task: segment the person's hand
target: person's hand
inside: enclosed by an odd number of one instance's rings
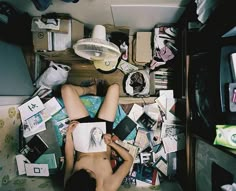
[[[67,128],[67,134],[72,134],[74,130],[79,122],[75,121],[72,121]]]
[[[112,142],[112,138],[111,134],[106,134],[102,137],[104,138],[104,142],[108,145],[110,145]]]

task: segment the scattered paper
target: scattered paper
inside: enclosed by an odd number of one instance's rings
[[[45,112],[52,116],[53,115],[62,109],[61,105],[59,103],[55,97],[52,97],[51,99],[44,103],[45,108]]]
[[[142,107],[137,104],[133,104],[133,105],[128,115],[134,122],[138,122],[137,121],[139,118],[143,113],[143,107]]]
[[[167,161],[166,161],[162,158],[161,158],[156,162],[155,167],[166,176],[167,176]]]
[[[144,106],[144,112],[148,114],[150,117],[156,121],[158,121],[160,118],[160,113],[159,108],[157,103],[152,103],[154,104],[148,104]]]
[[[161,138],[162,138],[175,135],[184,132],[184,127],[185,126],[176,124],[165,122],[162,124],[161,133]]]
[[[137,133],[135,140],[134,145],[138,146],[141,150],[143,150],[149,146],[149,141],[147,135],[148,131],[147,131],[144,129],[142,129],[140,128]]]
[[[160,90],[159,92],[160,96],[165,96],[167,98],[174,98],[174,91],[172,90]]]
[[[27,121],[24,121],[23,125],[22,123],[23,127],[23,137],[26,138],[41,132],[46,130],[46,124],[44,122],[39,125],[35,126],[31,126]]]
[[[164,147],[166,153],[177,152],[175,151],[181,150],[185,148],[185,135],[184,133],[180,133],[180,134],[172,136],[165,137],[162,139]]]
[[[118,65],[118,69],[119,69],[125,74],[127,74],[138,70],[139,68],[133,65],[134,64],[130,64],[130,63],[125,61],[121,59],[121,60]]]
[[[167,103],[166,106],[166,120],[171,121],[180,121],[180,120],[177,116],[170,112],[172,107],[177,103],[177,99],[173,98],[167,98],[166,103]]]
[[[167,160],[167,154],[165,152],[164,147],[161,143],[159,150],[155,153],[154,152],[154,157],[155,161],[159,160],[160,157],[165,158],[163,159]]]

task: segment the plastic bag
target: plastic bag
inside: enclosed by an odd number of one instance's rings
[[[67,80],[69,72],[71,69],[69,66],[61,64],[58,64],[51,61],[49,66],[46,71],[42,74],[36,82],[36,84],[35,82],[36,88],[40,88],[42,86],[52,89],[53,89],[57,86],[65,83]]]
[[[236,183],[232,183],[232,185],[228,184],[221,186],[221,190],[224,191],[236,191]]]
[[[140,97],[145,97],[149,96],[150,88],[150,77],[148,68],[143,70],[139,70],[134,72],[128,73],[130,74],[125,75],[123,82],[124,91],[129,95],[131,96]]]

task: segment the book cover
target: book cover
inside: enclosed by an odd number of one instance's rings
[[[41,100],[38,96],[35,96],[35,97],[31,99],[25,103],[19,106],[18,109],[20,111],[21,119],[22,121],[26,120],[44,109],[45,109],[45,107]]]
[[[133,158],[134,159],[136,159],[138,155],[139,148],[138,147],[127,142],[126,141],[116,140],[115,142],[122,147],[126,149]],[[134,162],[130,169],[130,173],[131,173],[133,168]]]
[[[48,168],[51,169],[56,169],[57,167],[57,163],[55,155],[55,153],[50,153],[46,154],[42,154],[35,162],[37,164],[48,164]]]
[[[137,134],[135,138],[134,145],[138,146],[140,148],[140,152],[147,148],[149,145],[150,144],[147,136],[148,132],[146,129],[139,128]]]
[[[70,120],[69,118],[66,118],[60,121],[56,121],[56,125],[62,137],[65,136],[66,136],[67,128],[69,126]]]
[[[149,140],[151,148],[155,147],[155,146],[160,144],[161,142],[161,132],[160,128],[157,128],[157,129],[149,131],[147,134],[147,136]]]
[[[137,121],[139,117],[143,114],[143,107],[137,104],[133,104],[132,108],[130,109],[132,110],[130,110],[128,115],[130,119],[132,119],[135,123]]]
[[[149,116],[145,111],[139,118],[137,121],[137,122],[142,128],[146,128],[147,130],[151,130],[156,123],[156,121]]]
[[[155,166],[158,170],[160,172],[164,175],[167,176],[167,161],[162,157],[160,157],[153,166]]]
[[[185,100],[181,99],[177,99],[177,100],[172,106],[171,108],[170,106],[169,112],[173,115],[177,117],[177,119],[184,121],[185,120],[186,112],[185,110],[186,106]],[[168,107],[168,104],[167,105]]]
[[[25,121],[21,124],[23,124],[23,137],[26,138],[41,132],[46,130],[46,125],[45,123],[41,123],[41,124],[35,127],[33,127],[26,121]]]
[[[49,172],[48,165],[46,164],[35,164],[29,163],[31,164],[26,163],[25,165],[26,173],[27,176],[32,176],[47,177],[49,176]]]
[[[162,140],[166,154],[167,153],[175,152],[181,150],[185,148],[185,134],[183,133],[182,133],[175,135],[166,137],[165,136]]]
[[[29,161],[33,163],[34,162],[48,149],[48,145],[45,142],[39,135],[36,135],[31,139],[26,144],[20,151],[20,153],[24,155]]]
[[[41,111],[34,115],[28,119],[26,121],[30,127],[32,131],[36,129],[43,124],[44,124],[49,120],[51,119],[51,115],[47,115],[49,114],[43,110],[44,111]]]
[[[20,154],[19,154],[17,155],[16,156],[16,164],[17,162],[18,175],[21,175],[26,174],[25,167],[25,163],[30,163],[30,162],[24,155]]]
[[[172,98],[167,98],[166,105],[166,117],[168,121],[173,121],[180,122],[181,120],[185,120],[185,107],[184,103],[182,104],[180,99]]]
[[[113,131],[115,135],[119,137],[119,139],[123,141],[132,131],[132,130],[136,128],[137,125],[136,124],[132,119],[129,118],[131,117],[125,116],[116,127]]]
[[[103,138],[103,135],[106,134],[106,126],[105,122],[90,122],[88,123],[79,123],[75,129],[74,130],[72,136],[73,134],[73,139],[75,150],[85,153],[98,152],[102,152],[106,151],[106,147],[107,148]]]
[[[158,185],[160,184],[158,176],[157,169],[150,166],[144,165],[146,164],[135,163],[133,167],[133,170],[131,176],[137,178],[135,179],[148,184],[151,186],[152,185]]]
[[[185,127],[182,125],[173,123],[166,121],[162,123],[161,134],[161,138],[172,136],[179,134],[179,133],[183,133],[185,131]]]

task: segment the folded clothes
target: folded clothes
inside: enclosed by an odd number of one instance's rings
[[[166,46],[160,49],[161,50],[156,51],[156,56],[161,59],[165,62],[174,58],[174,55],[170,49]]]
[[[160,66],[158,65],[163,65],[165,62],[174,58],[176,53],[178,50],[175,46],[175,39],[177,35],[177,29],[173,27],[172,27],[160,26],[162,27],[155,28],[154,31],[154,51],[153,53],[154,57],[151,65],[157,67],[154,65]]]

